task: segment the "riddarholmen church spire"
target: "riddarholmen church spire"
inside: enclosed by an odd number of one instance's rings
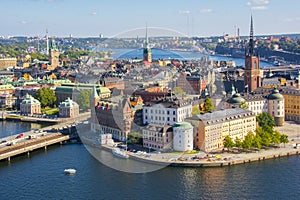
[[[250,30],[250,34],[249,47],[249,56],[253,56],[254,54],[254,35],[253,22],[253,18],[251,14]]]
[[[244,80],[245,92],[251,92],[255,90],[260,87],[261,87],[262,81],[262,76],[260,68],[260,61],[259,56],[256,56],[254,52],[254,37],[253,22],[253,18],[251,14],[250,31],[249,43],[246,47],[245,56],[245,76]]]

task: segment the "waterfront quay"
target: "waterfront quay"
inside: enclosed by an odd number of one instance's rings
[[[231,166],[241,164],[245,164],[255,162],[261,162],[272,159],[280,159],[284,157],[294,156],[298,156],[300,153],[299,145],[300,143],[300,136],[299,124],[291,121],[287,121],[284,125],[279,127],[275,127],[275,129],[288,135],[289,140],[290,142],[286,144],[281,144],[280,146],[268,147],[262,149],[244,152],[232,151],[221,151],[208,152],[200,151],[195,153],[191,152],[164,152],[156,151],[147,153],[145,152],[142,153],[138,151],[136,153],[128,151],[129,159],[154,165],[170,166],[179,167],[216,167]],[[94,147],[97,147],[106,151],[111,152],[114,147],[107,145],[102,145],[96,144],[96,140],[91,138],[85,140],[84,144],[89,144]],[[89,135],[92,136],[91,132]]]
[[[265,150],[261,150],[256,152],[250,153],[241,153],[237,154],[224,152],[224,153],[211,154],[207,154],[202,152],[196,154],[192,154],[178,153],[179,154],[171,153],[162,153],[154,152],[146,154],[137,154],[132,152],[128,152],[129,158],[133,160],[148,163],[154,165],[170,166],[179,167],[218,167],[229,166],[254,162],[260,162],[271,159],[279,159],[283,157],[293,156],[297,156],[300,154],[300,150],[293,148],[291,144],[285,147],[281,148],[277,148]],[[112,151],[112,147],[106,145],[102,145],[101,148],[108,151]],[[191,159],[195,157],[198,159]]]

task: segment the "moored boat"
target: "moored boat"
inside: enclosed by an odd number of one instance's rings
[[[112,150],[112,154],[118,157],[127,159],[128,157],[129,159],[129,154],[128,156],[126,152],[121,150],[122,149],[117,148],[113,148]]]

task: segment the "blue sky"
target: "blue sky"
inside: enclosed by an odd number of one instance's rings
[[[191,0],[106,0],[108,1],[97,0],[0,0],[1,4],[0,21],[1,24],[0,35],[44,35],[47,28],[49,31],[49,35],[58,36],[67,36],[71,34],[75,37],[97,36],[101,33],[108,37],[113,36],[125,31],[137,28],[143,28],[147,22],[149,27],[157,27],[164,29],[174,30],[184,34],[202,36],[220,35],[227,33],[231,35],[235,33],[235,27],[240,27],[240,35],[248,35],[249,31],[250,15],[253,14],[255,34],[300,33],[300,0]]]

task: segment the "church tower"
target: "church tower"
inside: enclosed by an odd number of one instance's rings
[[[55,42],[54,38],[53,38],[50,44],[49,55],[49,59],[52,71],[53,70],[59,65],[59,52]]]
[[[261,78],[262,80],[261,72],[259,64],[260,59],[258,55],[254,52],[254,38],[253,23],[253,19],[251,14],[250,34],[250,37],[248,47],[246,48],[245,55],[245,74],[244,79],[245,91],[247,92],[251,92],[255,90],[259,87],[261,87],[262,82]]]
[[[144,62],[148,62],[151,63],[152,61],[151,48],[150,50],[149,44],[147,32],[147,25],[146,27],[146,32],[145,45],[143,51],[143,60]]]

